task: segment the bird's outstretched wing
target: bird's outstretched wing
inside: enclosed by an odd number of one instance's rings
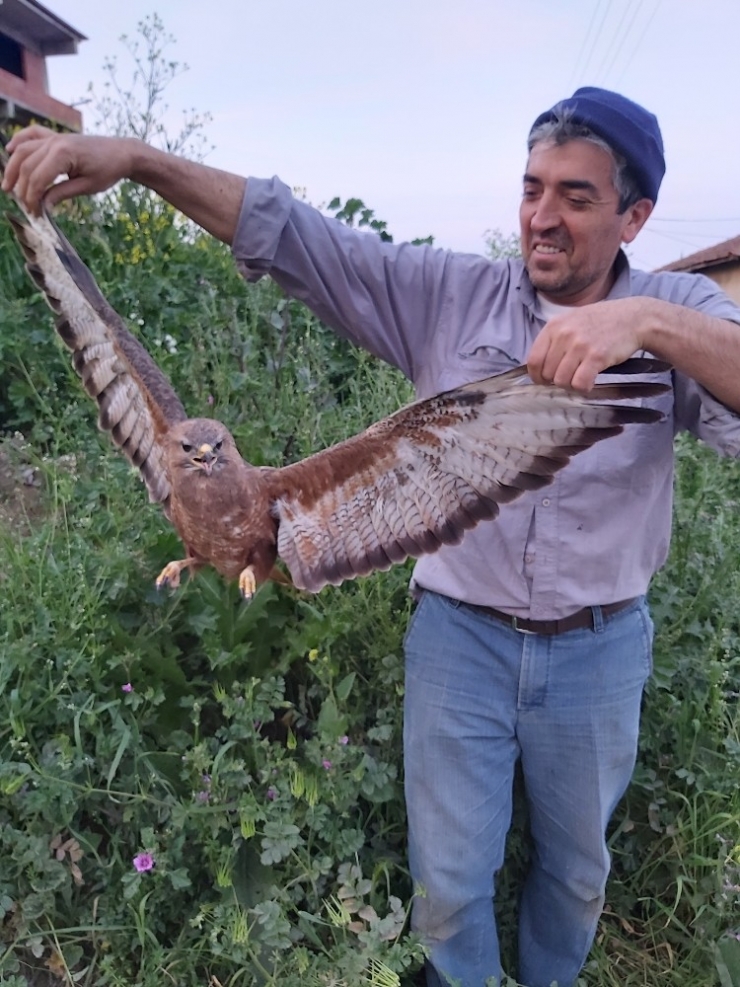
[[[113,441],[139,470],[153,502],[161,503],[168,513],[170,487],[164,466],[162,439],[171,426],[187,417],[184,408],[166,377],[102,295],[92,274],[46,210],[39,218],[27,212],[22,203],[13,196],[23,216],[8,215],[26,260],[26,267],[56,316],[55,323],[58,334],[73,354],[73,364],[87,392],[99,405],[99,428],[109,433]],[[7,161],[5,150],[0,147],[0,176]]]
[[[293,465],[266,473],[278,519],[278,554],[286,564],[297,587],[313,591],[371,571],[387,569],[394,563],[437,550],[443,544],[459,544],[465,531],[498,514],[499,505],[547,484],[572,456],[603,439],[620,433],[626,423],[651,423],[664,417],[652,408],[613,405],[607,401],[654,396],[669,389],[665,385],[644,382],[600,383],[587,395],[553,386],[541,386],[525,381],[526,367],[518,368],[407,406],[356,436]],[[646,373],[668,370],[668,365],[646,359],[635,359],[604,372]]]

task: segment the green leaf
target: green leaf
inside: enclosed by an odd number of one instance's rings
[[[336,702],[333,695],[330,694],[323,700],[318,719],[318,727],[321,734],[334,741],[346,733],[347,727],[346,717],[339,714]]]
[[[722,987],[740,987],[740,942],[736,937],[720,939],[715,945],[714,952],[715,963]]]
[[[187,869],[184,867],[169,872],[167,875],[168,879],[175,890],[179,890],[191,887],[192,883]]]
[[[335,688],[335,692],[338,700],[342,703],[346,702],[350,694],[356,678],[356,672],[351,672],[339,682]]]

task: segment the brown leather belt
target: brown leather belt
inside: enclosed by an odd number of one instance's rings
[[[476,611],[493,617],[503,622],[517,632],[545,635],[558,635],[577,629],[594,629],[594,609],[600,610],[602,618],[606,619],[626,608],[635,602],[637,598],[629,599],[595,607],[585,607],[563,618],[548,620],[537,620],[515,616],[491,607],[468,604],[464,604]]]

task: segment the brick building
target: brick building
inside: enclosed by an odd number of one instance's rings
[[[77,53],[79,41],[86,40],[84,36],[35,0],[0,0],[0,122],[23,125],[35,121],[74,131],[82,130],[82,117],[78,110],[53,98],[49,93],[46,60],[50,56]]]

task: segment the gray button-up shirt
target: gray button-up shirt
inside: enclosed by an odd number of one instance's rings
[[[337,332],[401,369],[413,382],[421,398],[522,364],[544,323],[538,312],[536,297],[520,259],[491,261],[483,257],[421,246],[385,244],[375,235],[353,230],[297,200],[281,181],[249,178],[232,250],[241,273],[250,281],[269,273],[290,295],[300,299]],[[478,525],[461,543],[420,559],[414,569],[414,584],[474,604],[487,605],[539,620],[564,616],[586,605],[604,604],[641,595],[668,553],[671,522],[674,434],[687,429],[721,454],[740,457],[740,418],[688,377],[675,372],[654,377],[672,384],[672,392],[647,402],[665,412],[665,421],[656,425],[627,425],[623,434],[600,443],[578,456],[543,490],[528,493],[503,508],[499,519]],[[684,305],[740,324],[740,310],[706,277],[676,273],[648,273],[631,270],[624,254],[619,257],[617,279],[608,297],[647,296]]]

